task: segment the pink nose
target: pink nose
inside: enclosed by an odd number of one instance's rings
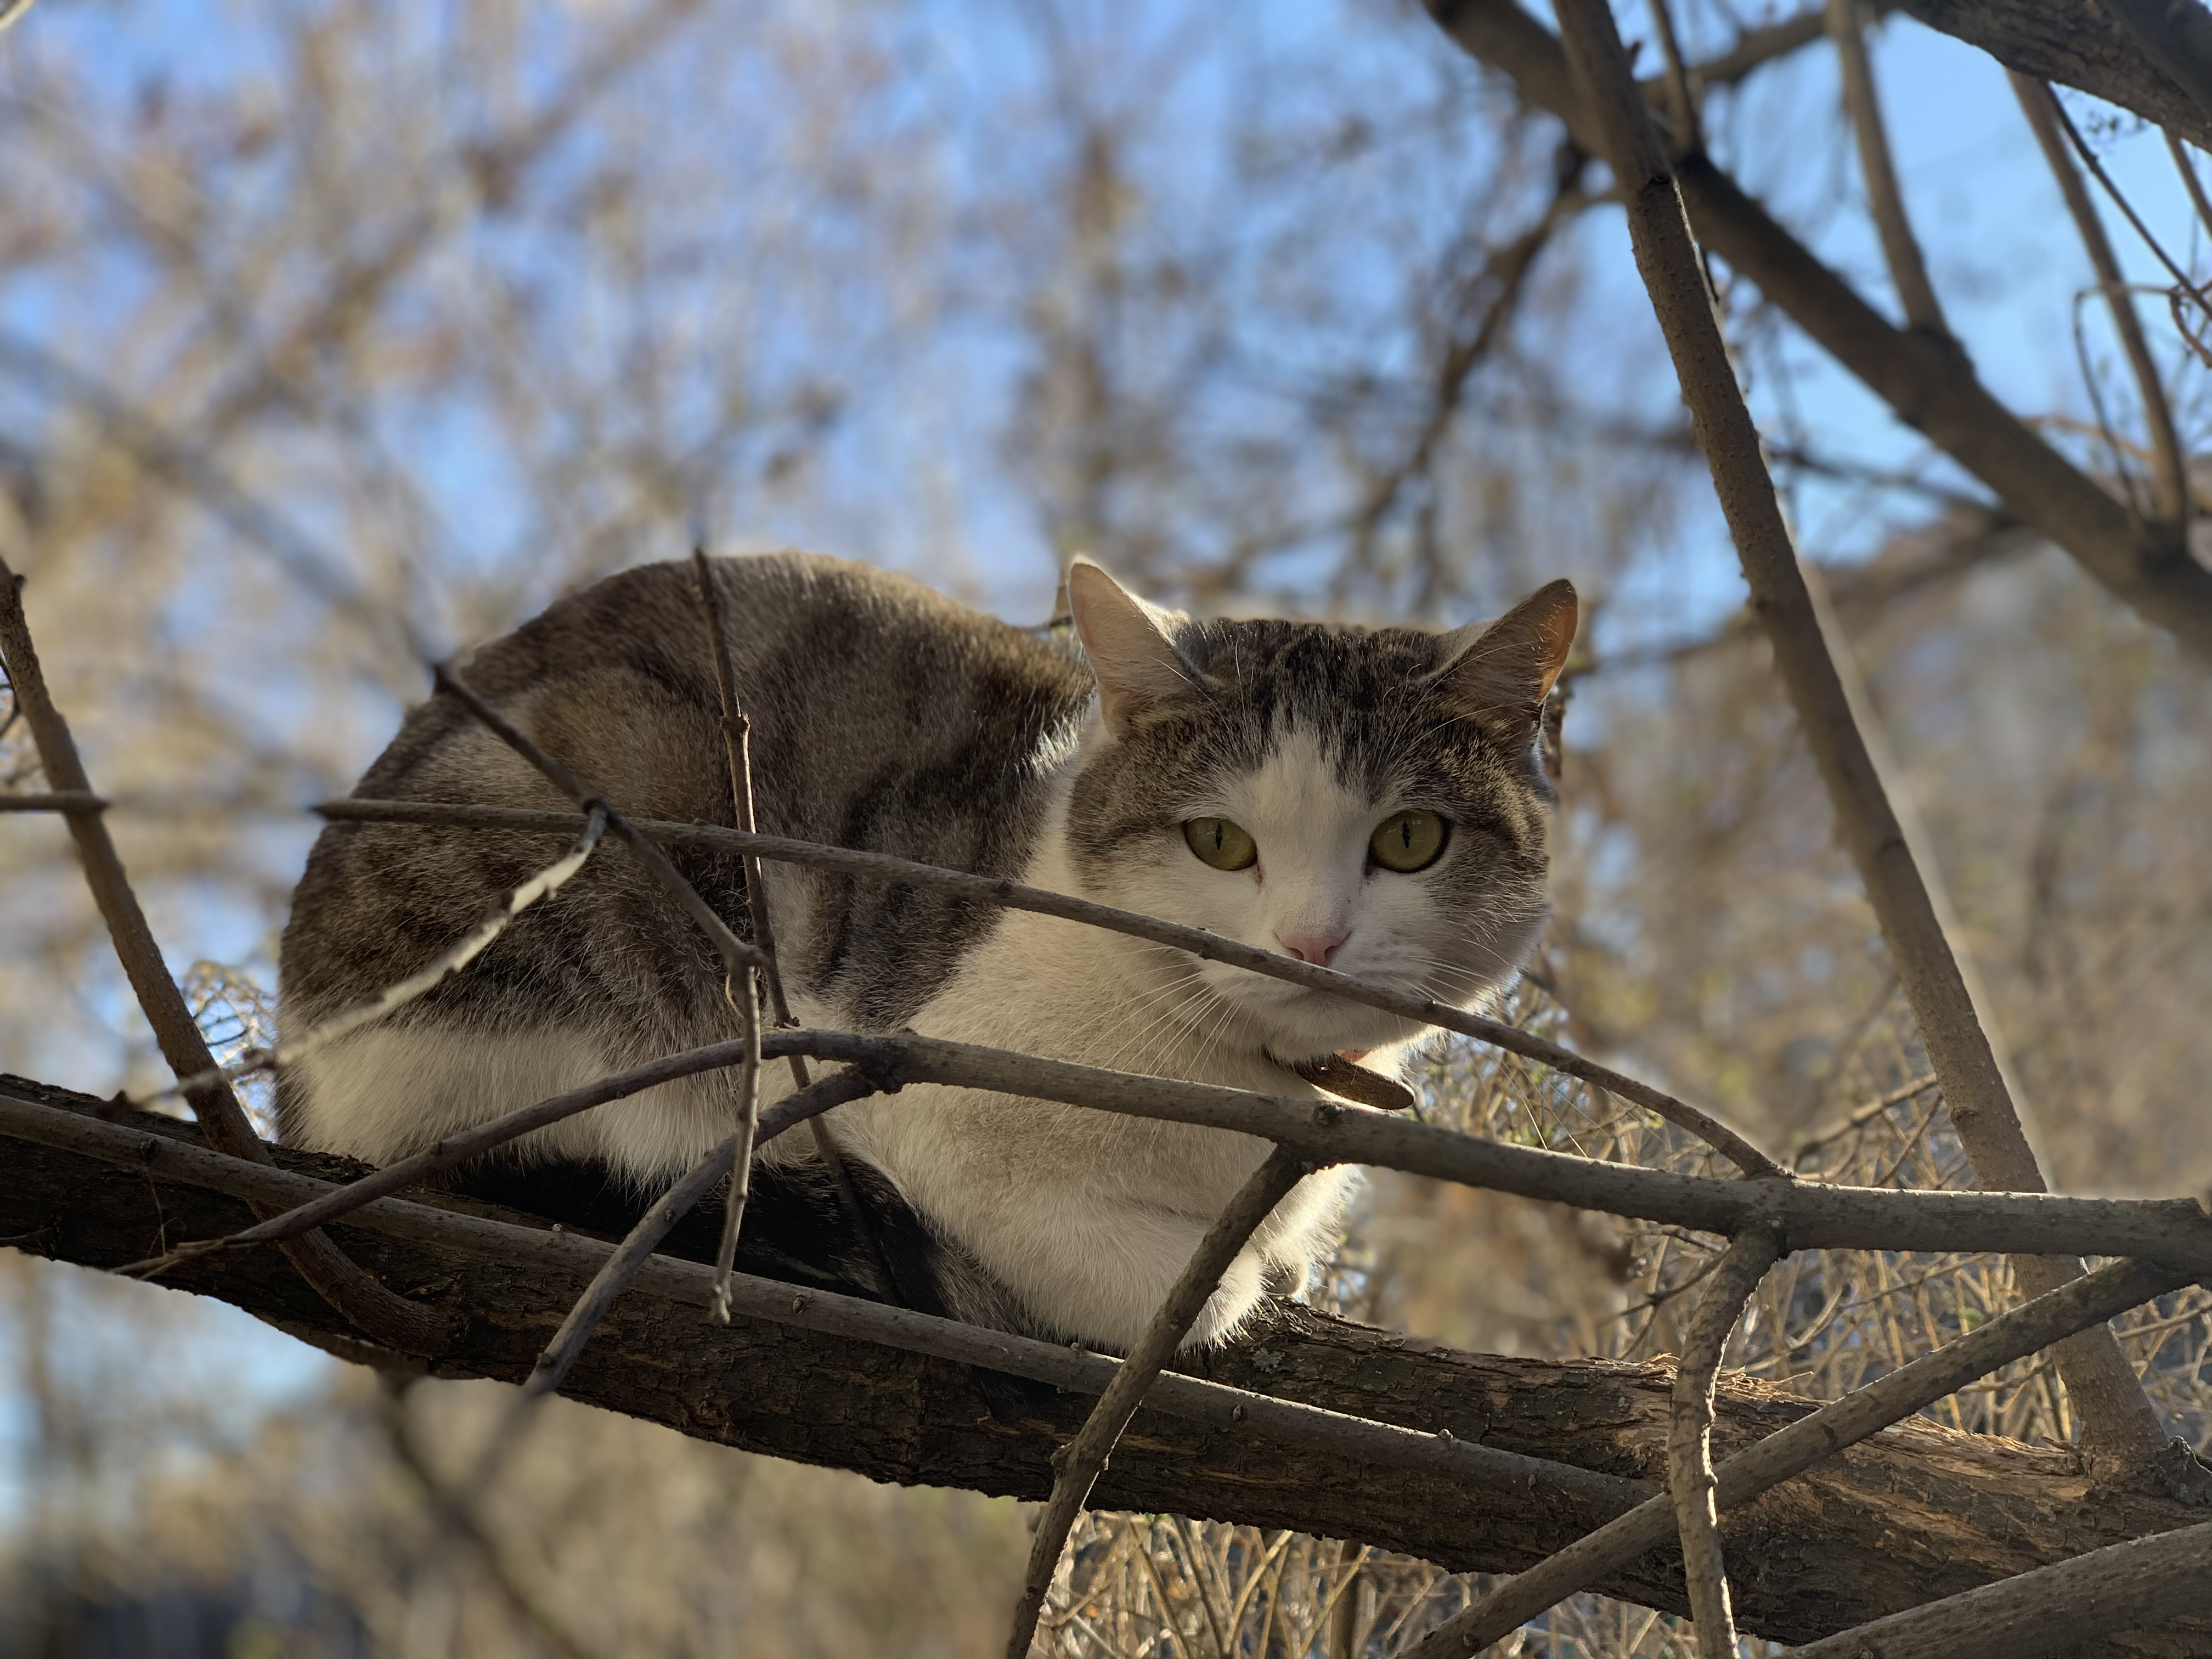
[[[1278,933],[1278,939],[1285,951],[1301,961],[1317,965],[1328,965],[1347,936],[1345,932],[1329,933],[1315,932],[1288,935]]]

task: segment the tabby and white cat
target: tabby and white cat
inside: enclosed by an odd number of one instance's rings
[[[1464,1006],[1515,972],[1543,919],[1549,788],[1535,752],[1540,708],[1575,633],[1574,589],[1554,581],[1495,623],[1440,634],[1275,621],[1200,621],[1152,607],[1081,560],[1068,573],[1073,630],[1012,628],[870,567],[793,554],[712,561],[745,710],[763,830],[1018,880],[1164,917]],[[875,1217],[884,1256],[857,1250],[803,1134],[766,1149],[747,1225],[750,1267],[857,1289],[982,1323],[1120,1348],[1133,1341],[1215,1215],[1267,1150],[1249,1137],[949,1087],[917,1086],[841,1109],[827,1121]],[[1422,1031],[1407,1020],[1126,937],[910,886],[770,864],[768,890],[794,1011],[804,1024],[921,1033],[1102,1066],[1297,1096],[1315,1092],[1290,1067],[1344,1052],[1387,1073]],[[699,930],[635,860],[611,847],[465,971],[387,1022],[309,1056],[280,1079],[279,1118],[288,1142],[386,1164],[447,1133],[653,1056],[732,1036],[720,963]],[[687,565],[638,568],[573,594],[468,664],[471,684],[621,810],[643,818],[732,821],[711,660]],[[339,824],[316,843],[283,941],[281,1007],[295,1031],[361,1001],[447,948],[552,849],[544,837],[399,825]],[[720,1073],[665,1085],[549,1128],[478,1175],[476,1189],[527,1203],[647,1197],[730,1132],[732,1085]],[[447,698],[416,707],[356,792],[373,797],[563,808],[551,786]],[[1215,1342],[1326,1255],[1351,1173],[1330,1170],[1302,1183],[1234,1265],[1192,1337]],[[675,861],[735,929],[746,926],[738,861],[687,848]]]

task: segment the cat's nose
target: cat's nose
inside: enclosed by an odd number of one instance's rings
[[[1283,951],[1298,959],[1316,965],[1327,966],[1348,936],[1348,931],[1322,932],[1303,931],[1287,934],[1279,932],[1277,936]]]

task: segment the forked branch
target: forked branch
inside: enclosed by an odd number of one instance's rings
[[[1561,0],[1559,10],[1568,58],[1624,196],[1636,259],[1666,340],[1758,613],[1773,644],[1775,659],[1908,998],[1962,1146],[1984,1187],[2042,1192],[2044,1182],[1936,904],[1856,715],[1779,507],[1758,437],[1717,320],[1673,170],[1630,68],[1607,0]],[[2059,1357],[2062,1371],[2076,1399],[2087,1437],[2102,1454],[2129,1460],[2154,1457],[2166,1441],[2155,1413],[2110,1335],[2069,1346]],[[2079,1265],[2026,1261],[2015,1268],[2031,1289],[2049,1289]]]
[[[88,808],[64,813],[92,894],[136,997],[166,1062],[179,1079],[204,1077],[217,1069],[205,1040],[168,970],[100,813]],[[301,1234],[286,1244],[286,1258],[325,1298],[371,1337],[402,1352],[431,1357],[446,1350],[456,1334],[449,1322],[434,1310],[397,1296],[366,1275],[320,1234]],[[25,716],[48,784],[59,794],[88,802],[98,801],[67,725],[48,692],[21,603],[22,580],[0,558],[0,658],[5,664],[16,706]],[[227,1083],[218,1077],[191,1089],[185,1097],[214,1146],[238,1158],[266,1164],[269,1156]]]

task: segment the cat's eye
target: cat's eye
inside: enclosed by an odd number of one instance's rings
[[[1253,837],[1242,827],[1229,820],[1217,817],[1200,817],[1187,822],[1183,826],[1184,836],[1192,851],[1207,865],[1226,872],[1247,869],[1257,862],[1257,848]]]
[[[1396,872],[1413,872],[1429,866],[1441,855],[1449,836],[1446,821],[1434,813],[1411,810],[1394,816],[1376,829],[1370,841],[1370,851],[1376,865]]]

